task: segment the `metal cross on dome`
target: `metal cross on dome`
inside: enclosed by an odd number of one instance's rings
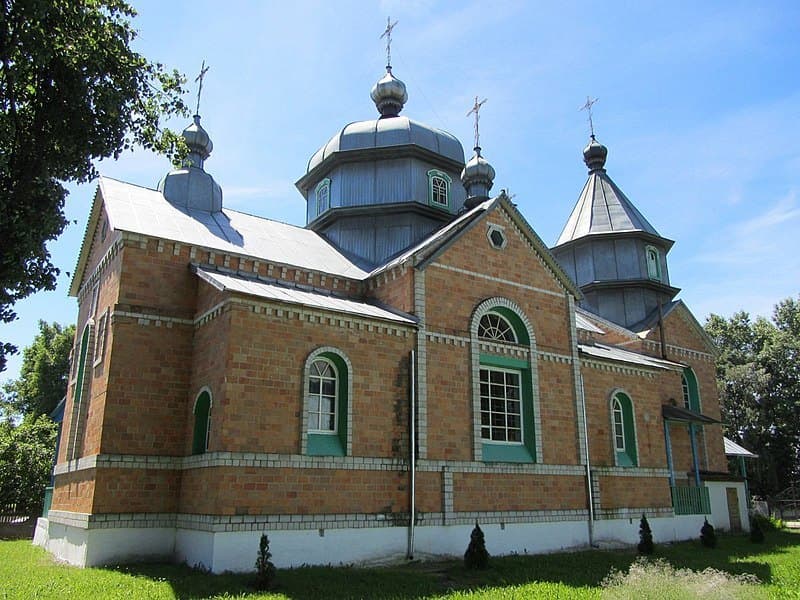
[[[594,132],[592,114],[592,106],[600,99],[596,98],[592,100],[590,96],[587,96],[586,102],[583,106],[578,109],[582,111],[585,110],[588,112],[588,117],[590,128],[590,134],[593,139],[595,135]]]
[[[387,26],[385,30],[379,39],[383,39],[385,37],[387,41],[386,43],[387,61],[387,68],[391,68],[391,36],[393,28],[398,24],[397,20],[393,23],[391,22],[391,18],[387,16]]]
[[[479,139],[479,111],[482,106],[489,99],[485,97],[482,101],[478,102],[478,96],[475,96],[474,104],[470,111],[465,115],[468,117],[474,113],[475,117],[474,131],[475,139],[475,148],[480,148]]]
[[[205,66],[205,61],[203,61],[201,67],[200,73],[199,74],[194,81],[199,83],[197,95],[197,99],[195,115],[199,115],[199,111],[200,101],[203,83],[203,80],[210,67]]]

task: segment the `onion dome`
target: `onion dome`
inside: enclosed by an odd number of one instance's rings
[[[474,155],[466,164],[461,173],[461,180],[467,192],[467,199],[464,206],[469,209],[472,208],[489,197],[489,191],[491,190],[495,176],[495,171],[491,164],[481,156],[481,148],[476,146]]]
[[[213,148],[213,144],[208,133],[201,125],[199,115],[194,115],[193,122],[183,130],[182,135],[189,149],[189,154],[188,158],[192,166],[203,168],[203,161],[209,157]]]
[[[583,153],[585,163],[591,172],[600,170],[604,171],[604,167],[609,149],[602,144],[596,141],[595,136],[591,135],[590,143],[584,148]]]
[[[397,117],[408,99],[405,83],[393,76],[391,66],[387,66],[386,73],[373,87],[370,95],[378,110],[383,118]]]

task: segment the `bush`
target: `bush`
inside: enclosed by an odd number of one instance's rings
[[[706,518],[702,527],[700,531],[700,538],[702,545],[708,548],[715,548],[717,543],[715,531],[713,526],[708,522]]]
[[[643,513],[640,523],[639,533],[640,539],[639,543],[637,547],[639,554],[651,555],[654,551],[654,546],[652,532],[645,515]]]
[[[470,537],[470,542],[464,556],[465,564],[466,568],[471,569],[484,569],[488,568],[489,556],[485,546],[485,538],[483,533],[477,522],[475,527],[472,531]]]
[[[750,538],[751,542],[756,543],[763,543],[765,539],[765,536],[758,519],[755,516],[750,518]]]
[[[274,565],[270,560],[272,555],[269,549],[269,542],[267,534],[262,534],[260,539],[258,555],[255,563],[255,567],[257,572],[256,583],[256,587],[260,590],[269,590],[274,586],[276,575],[276,569]]]
[[[759,582],[755,576],[747,574],[739,575],[732,575],[720,570],[709,568],[699,572],[684,568],[675,568],[662,559],[651,561],[640,557],[631,566],[627,573],[614,570],[602,581],[603,599],[619,599],[656,600],[698,598],[760,598],[761,593],[757,586]]]

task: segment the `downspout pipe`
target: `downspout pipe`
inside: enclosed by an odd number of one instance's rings
[[[416,352],[411,349],[409,357],[410,389],[409,398],[409,446],[410,450],[409,459],[410,488],[409,509],[409,523],[407,553],[407,560],[413,560],[414,556],[414,544],[416,513],[416,492],[415,488],[416,480],[416,367]]]
[[[583,431],[585,443],[585,457],[586,467],[585,474],[588,493],[589,514],[588,527],[589,545],[594,547],[594,523],[595,519],[593,489],[593,483],[591,469],[587,415],[583,379],[582,374],[578,374],[578,392],[580,396],[583,420]]]

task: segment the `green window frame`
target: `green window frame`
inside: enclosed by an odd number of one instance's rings
[[[623,467],[638,467],[638,456],[633,405],[630,397],[626,392],[618,391],[612,395],[610,407],[611,411],[611,423],[612,443],[616,466]]]
[[[314,195],[316,204],[316,215],[319,216],[330,208],[330,184],[331,182],[329,178],[325,178],[317,184]]]
[[[206,389],[198,393],[193,410],[194,420],[192,450],[192,455],[203,454],[208,450],[210,438],[211,412],[212,402],[211,393]]]
[[[682,388],[684,407],[690,410],[697,412],[701,412],[699,389],[698,381],[692,369],[687,367],[683,371],[681,375],[682,383]]]
[[[310,354],[304,367],[303,453],[316,456],[345,456],[350,453],[351,441],[350,420],[352,389],[352,370],[349,360],[342,352],[334,348],[321,348]]]
[[[662,281],[660,254],[659,249],[654,246],[649,245],[645,247],[646,264],[647,268],[648,278],[659,281]]]
[[[450,194],[452,179],[447,173],[435,169],[427,172],[428,178],[428,195],[429,205],[439,208],[450,209]]]
[[[536,373],[530,359],[535,356],[528,324],[518,312],[518,307],[508,300],[497,298],[484,302],[473,317],[474,348],[478,348],[475,399],[476,457],[485,462],[502,462],[525,463],[536,462],[537,453],[536,402]]]

